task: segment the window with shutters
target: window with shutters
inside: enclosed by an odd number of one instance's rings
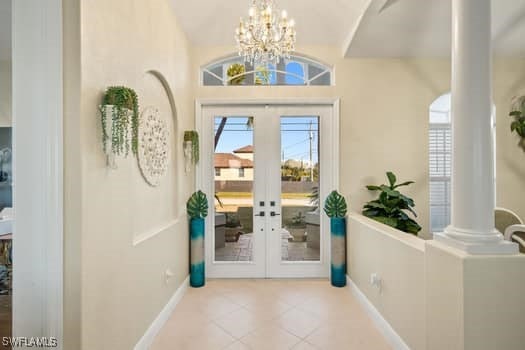
[[[433,102],[430,107],[429,130],[429,176],[430,186],[429,190],[430,194],[430,228],[432,233],[441,232],[451,223],[451,183],[452,161],[452,140],[451,109],[451,97],[450,93],[441,96]],[[496,164],[495,157],[496,133],[495,108],[493,105],[492,114],[492,132],[494,148],[494,164]],[[496,177],[494,172],[494,182],[496,185]]]
[[[451,189],[451,163],[452,159],[451,134],[450,93],[437,99],[430,107],[429,144],[430,211],[430,223],[432,232],[442,232],[450,223]]]

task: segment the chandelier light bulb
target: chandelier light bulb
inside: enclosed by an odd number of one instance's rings
[[[285,10],[283,10],[281,14],[282,19],[286,19],[287,17],[287,11]]]

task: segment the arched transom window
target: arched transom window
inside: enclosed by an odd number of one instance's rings
[[[201,82],[203,86],[240,85],[240,86],[271,85],[310,86],[328,86],[333,84],[333,69],[329,66],[313,59],[298,55],[294,55],[287,59],[282,59],[278,64],[258,64],[252,65],[248,62],[244,62],[242,57],[236,55],[217,60],[202,67],[201,72]]]

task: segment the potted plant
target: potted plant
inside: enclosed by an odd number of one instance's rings
[[[193,130],[189,130],[184,132],[184,142],[183,146],[185,159],[185,168],[186,172],[189,172],[191,168],[191,164],[196,164],[199,160],[199,137],[197,131]]]
[[[193,193],[187,202],[187,212],[190,219],[190,285],[193,287],[202,287],[205,283],[205,277],[204,248],[205,222],[204,220],[208,213],[208,201],[206,195],[200,190]]]
[[[391,172],[386,173],[390,185],[383,184],[378,186],[374,185],[369,185],[365,187],[369,190],[375,192],[379,191],[379,195],[378,199],[369,202],[365,205],[362,214],[384,224],[391,226],[399,230],[416,235],[421,230],[421,226],[413,219],[409,217],[405,210],[417,217],[416,212],[412,209],[415,207],[414,200],[402,194],[396,189],[403,186],[407,186],[414,183],[413,181],[404,182],[400,184],[396,184],[396,176]]]
[[[291,218],[291,222],[287,224],[286,228],[292,236],[294,242],[304,242],[306,239],[306,223],[305,219],[306,219],[305,215],[299,210],[296,215]]]
[[[240,219],[237,213],[226,213],[225,232],[225,238],[226,242],[237,242],[239,238],[239,236],[243,233],[239,230],[243,229],[241,224]]]
[[[113,168],[116,168],[115,160],[115,156],[120,156],[127,157],[130,151],[136,156],[138,149],[138,127],[139,121],[138,108],[138,97],[134,90],[123,86],[111,86],[106,89],[103,99],[102,104],[99,108],[101,117],[103,149],[108,158],[108,165]]]
[[[325,202],[324,209],[325,212],[330,219],[331,237],[331,284],[336,287],[344,287],[346,284],[346,218],[347,206],[346,201],[343,196],[336,191],[332,191],[327,198]]]
[[[525,151],[525,96],[520,96],[515,98],[514,98],[511,109],[512,110],[508,115],[514,118],[513,122],[511,124],[511,132],[515,132],[520,138],[518,145],[520,147]]]

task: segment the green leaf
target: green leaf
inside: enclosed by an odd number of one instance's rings
[[[523,114],[519,111],[513,111],[509,113],[509,116],[518,117],[519,117]]]
[[[193,193],[187,202],[187,211],[188,215],[192,218],[205,218],[208,214],[208,201],[206,196],[203,192],[199,190],[199,191]]]
[[[406,181],[408,182],[404,182],[393,187],[396,188],[403,186],[407,186],[416,182],[412,181]]]
[[[391,172],[390,171],[386,173],[390,184],[390,187],[393,188],[397,180],[395,175]]]
[[[379,186],[369,185],[365,187],[367,188],[367,189],[372,191],[376,191],[381,189],[380,188]]]
[[[342,218],[346,216],[347,206],[345,198],[335,190],[333,190],[326,199],[325,203],[324,208],[325,213],[331,218]]]
[[[380,216],[371,218],[379,222],[387,225],[392,227],[396,227],[398,224],[398,220],[395,218],[383,217]]]

